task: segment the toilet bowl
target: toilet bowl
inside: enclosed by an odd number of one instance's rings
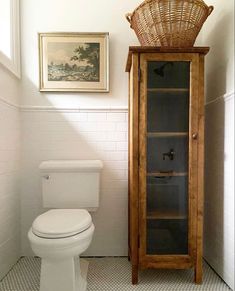
[[[94,231],[94,226],[92,222],[90,214],[86,210],[80,209],[58,209],[54,210],[50,210],[37,217],[28,233],[28,237],[31,244],[32,249],[36,255],[42,258],[40,284],[40,291],[81,291],[86,290],[86,280],[81,271],[79,256],[87,249],[91,242]],[[83,262],[84,269],[85,268],[89,267]]]
[[[86,291],[86,275],[88,268],[88,264],[85,260],[80,260],[80,256],[90,245],[94,231],[94,226],[90,215],[88,211],[96,211],[99,206],[99,197],[100,173],[103,166],[101,160],[51,160],[42,162],[39,167],[41,173],[42,189],[42,197],[43,207],[52,209],[40,215],[35,219],[28,233],[28,236],[33,252],[42,259],[41,264],[40,291]]]

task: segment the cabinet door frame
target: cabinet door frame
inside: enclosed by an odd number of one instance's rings
[[[199,106],[198,102],[199,98],[199,54],[195,53],[142,53],[140,56],[140,68],[141,72],[140,91],[139,125],[139,197],[140,201],[139,206],[139,234],[140,238],[139,255],[139,263],[142,268],[189,268],[193,266],[195,262],[196,256],[197,218],[197,207],[198,185],[198,153],[197,138],[193,138],[193,134],[198,134],[198,130]],[[150,61],[190,61],[190,76],[189,129],[189,158],[188,162],[189,166],[188,173],[188,226],[188,255],[146,255],[146,224],[147,220],[146,205],[146,155],[147,111],[147,63]]]
[[[138,222],[139,194],[138,186],[139,184],[138,180],[139,176],[138,169],[138,156],[139,152],[138,147],[138,138],[139,134],[138,130],[139,98],[139,82],[138,78],[139,58],[138,54],[132,54],[132,65],[129,74],[129,110],[128,117],[129,123],[128,137],[129,141],[128,146],[128,230],[128,255],[132,265],[132,283],[135,284],[138,282],[138,232],[139,226]]]

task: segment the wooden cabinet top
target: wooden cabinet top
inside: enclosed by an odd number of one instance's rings
[[[209,52],[209,47],[185,47],[187,48],[179,47],[163,47],[143,46],[130,46],[129,48],[128,57],[126,65],[126,72],[129,72],[131,67],[131,61],[133,52],[134,53],[157,53],[155,52],[162,53],[197,53],[205,55]]]

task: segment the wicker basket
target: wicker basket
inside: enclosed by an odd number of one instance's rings
[[[192,47],[203,24],[213,10],[213,6],[208,6],[201,0],[146,0],[136,8],[133,13],[126,14],[126,17],[131,27],[135,32],[142,46],[157,46],[180,47]]]

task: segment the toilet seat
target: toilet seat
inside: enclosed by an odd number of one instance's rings
[[[66,258],[70,258],[74,256],[83,253],[87,249],[91,242],[93,236],[94,228],[93,222],[90,227],[82,232],[74,235],[63,238],[50,238],[40,237],[34,234],[31,227],[28,233],[28,237],[31,244],[33,250],[36,255],[42,258],[46,258],[52,260],[54,260]]]
[[[46,212],[37,217],[34,221],[32,227],[32,232],[37,236],[43,238],[64,238],[73,236],[82,232],[88,229],[92,224],[92,219],[90,215],[87,210],[81,209],[54,209]]]

